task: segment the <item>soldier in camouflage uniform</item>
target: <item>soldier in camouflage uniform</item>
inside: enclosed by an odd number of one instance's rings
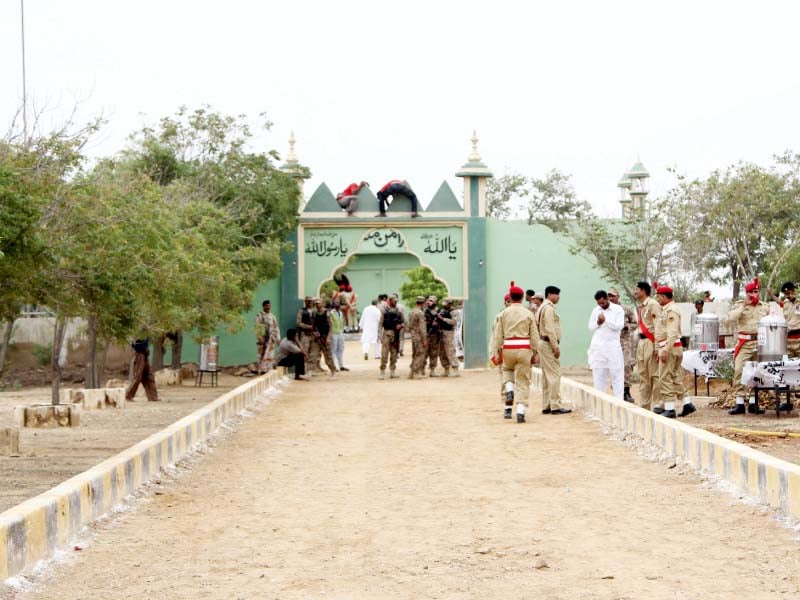
[[[389,299],[386,307],[383,312],[382,325],[383,325],[381,343],[382,341],[380,371],[380,379],[385,379],[385,372],[388,360],[390,371],[390,378],[397,378],[396,371],[396,367],[400,337],[403,333],[405,327],[403,314],[397,306],[398,298],[394,293]]]
[[[623,353],[624,367],[624,400],[633,403],[634,399],[630,393],[631,381],[635,357],[632,351],[632,345],[631,332],[638,326],[638,320],[632,308],[628,305],[621,305],[624,311],[624,326],[620,333],[620,340]],[[610,301],[615,304],[620,305],[620,296],[619,291],[615,288],[610,288],[607,292]]]
[[[276,348],[280,341],[280,332],[278,323],[275,315],[271,313],[271,303],[268,299],[262,302],[262,311],[257,314],[254,326],[254,330],[257,340],[258,361],[257,366],[257,370],[258,374],[266,373],[273,365],[273,356]]]
[[[331,347],[332,337],[332,324],[330,315],[323,305],[321,298],[314,298],[315,308],[312,315],[313,328],[309,356],[309,360],[312,370],[323,372],[320,363],[320,357],[323,356],[332,376],[336,371],[336,367],[332,355]]]
[[[424,375],[425,362],[427,355],[427,338],[425,316],[423,309],[426,300],[424,296],[417,296],[416,301],[416,307],[411,311],[409,321],[409,327],[412,343],[412,360],[409,378],[413,379]]]
[[[305,354],[310,356],[311,341],[313,337],[313,298],[307,295],[304,300],[304,306],[298,310],[296,321],[298,332],[299,344]],[[309,368],[309,372],[314,369]]]
[[[436,306],[437,297],[432,295],[428,297],[425,313],[427,341],[427,357],[429,368],[429,377],[436,377],[435,371],[439,356],[439,348],[441,339],[438,319],[436,317],[438,310]]]
[[[444,370],[444,377],[450,376],[455,377],[461,376],[458,369],[458,361],[456,357],[454,333],[455,333],[456,318],[452,315],[452,299],[448,298],[443,300],[443,307],[438,313],[436,318],[439,322],[439,326],[441,339],[439,351],[439,358]]]

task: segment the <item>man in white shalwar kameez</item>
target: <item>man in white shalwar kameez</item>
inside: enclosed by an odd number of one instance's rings
[[[588,325],[593,334],[588,351],[588,361],[593,374],[594,387],[602,392],[606,392],[609,381],[611,385],[613,396],[623,400],[624,390],[624,358],[620,340],[620,333],[624,327],[625,315],[623,308],[619,305],[611,303],[606,292],[601,290],[594,295],[597,304],[590,317]]]
[[[364,309],[360,317],[359,326],[362,331],[361,340],[364,357],[367,361],[370,349],[370,345],[374,344],[377,352],[379,351],[378,340],[378,332],[382,317],[382,311],[376,306],[377,301],[373,300],[372,305]]]

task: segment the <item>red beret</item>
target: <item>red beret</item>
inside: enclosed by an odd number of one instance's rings
[[[353,289],[351,285],[347,285],[346,290],[346,291],[351,292],[352,292]]]
[[[657,294],[672,293],[673,293],[673,289],[671,287],[667,286],[659,286],[657,289]]]
[[[510,295],[524,295],[524,291],[521,287],[517,286],[516,286],[514,281],[511,281],[510,285],[509,294]]]
[[[753,281],[745,285],[745,292],[748,293],[759,290],[759,283],[757,278],[756,277]]]
[[[346,286],[344,284],[340,284],[339,289],[340,291],[344,291],[346,290]]]
[[[511,298],[510,294],[506,294],[504,297],[504,301],[510,301],[511,299]]]

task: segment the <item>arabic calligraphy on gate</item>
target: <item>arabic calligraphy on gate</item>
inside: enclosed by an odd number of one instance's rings
[[[338,234],[330,232],[318,233],[316,232],[309,235],[309,239],[305,246],[305,253],[310,254],[314,254],[320,257],[344,257],[348,254],[349,250],[342,239]]]
[[[457,260],[458,244],[451,234],[444,235],[427,233],[422,235],[422,239],[426,240],[426,246],[422,252],[432,254],[447,254],[450,260]]]

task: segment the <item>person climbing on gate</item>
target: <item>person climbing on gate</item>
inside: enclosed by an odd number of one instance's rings
[[[375,216],[382,217],[386,217],[388,198],[391,196],[394,202],[394,197],[398,194],[407,197],[411,202],[411,217],[415,218],[420,216],[417,211],[417,197],[406,180],[391,180],[383,186],[377,194],[380,213]]]

